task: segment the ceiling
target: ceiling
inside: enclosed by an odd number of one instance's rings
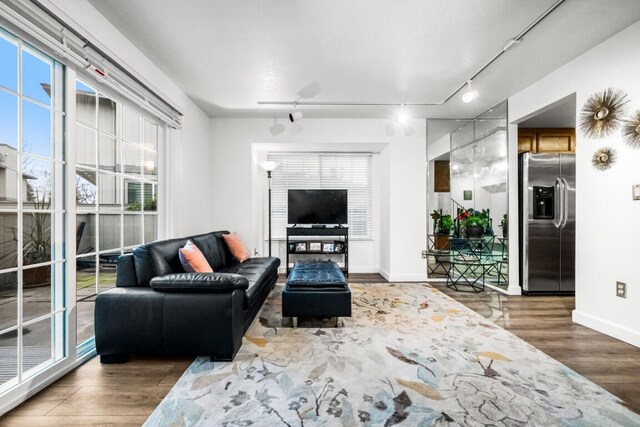
[[[313,83],[318,87],[307,101],[417,103],[441,103],[497,54],[508,39],[516,36],[557,0],[499,0],[485,1],[463,0],[351,0],[296,0],[193,0],[186,2],[171,0],[88,0],[196,102],[210,117],[286,117],[291,107],[258,105],[258,101],[295,101],[302,89]],[[566,0],[527,34],[521,43],[505,53],[474,80],[472,88],[479,91],[479,98],[471,104],[462,104],[459,93],[444,105],[407,107],[408,115],[416,118],[435,117],[474,117],[605,39],[640,19],[640,0]],[[384,118],[395,116],[399,107],[367,106],[299,106],[306,117],[341,117]]]

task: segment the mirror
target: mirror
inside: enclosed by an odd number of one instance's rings
[[[436,129],[448,126],[450,130],[449,136],[449,151],[445,153],[438,153],[438,145],[442,146],[446,133],[439,141],[429,140],[427,150],[430,175],[428,201],[429,215],[436,209],[437,213],[430,217],[428,243],[428,277],[447,277],[447,263],[441,261],[451,261],[455,258],[444,259],[442,254],[451,257],[464,257],[475,256],[488,258],[492,267],[487,269],[486,282],[506,289],[508,285],[508,224],[507,220],[508,204],[508,158],[507,105],[506,101],[474,119],[465,121],[449,120],[446,126],[442,123],[428,123],[427,129]],[[473,245],[469,243],[464,243],[464,239],[469,239],[465,226],[465,221],[457,221],[457,216],[462,210],[484,212],[486,219],[482,235],[482,253],[462,253],[458,248],[468,251]],[[436,164],[438,160],[447,158],[449,162],[449,192],[437,192],[437,178]],[[440,212],[444,215],[451,214],[454,224],[448,233],[440,227],[437,218]]]

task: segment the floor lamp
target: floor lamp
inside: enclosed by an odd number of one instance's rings
[[[273,161],[264,161],[261,166],[267,173],[268,183],[268,256],[271,257],[271,250],[272,252],[271,243],[272,239],[271,214],[271,184],[272,172],[280,165]]]

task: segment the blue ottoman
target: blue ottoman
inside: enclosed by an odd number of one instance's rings
[[[282,294],[282,317],[313,317],[317,318],[336,317],[351,317],[351,293],[344,275],[338,265],[331,261],[305,261],[296,263],[293,267],[285,284]]]

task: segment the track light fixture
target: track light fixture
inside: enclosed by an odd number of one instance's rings
[[[300,111],[296,111],[297,103],[294,103],[294,109],[289,115],[289,120],[293,123],[302,119],[303,117],[303,113]]]
[[[521,41],[520,39],[513,38],[509,38],[505,43],[505,44],[502,49],[505,52],[510,49],[518,45]]]
[[[277,119],[275,117],[274,120],[274,124],[268,128],[272,136],[275,136],[284,132],[285,131],[285,127],[282,123],[277,123]]]
[[[403,124],[407,122],[408,117],[405,111],[404,104],[401,104],[401,108],[399,113],[398,114],[397,119],[400,124]]]
[[[471,85],[472,81],[468,79],[467,86],[467,91],[463,94],[462,98],[463,102],[467,103],[471,103],[477,96],[477,92],[473,91],[472,92]]]

